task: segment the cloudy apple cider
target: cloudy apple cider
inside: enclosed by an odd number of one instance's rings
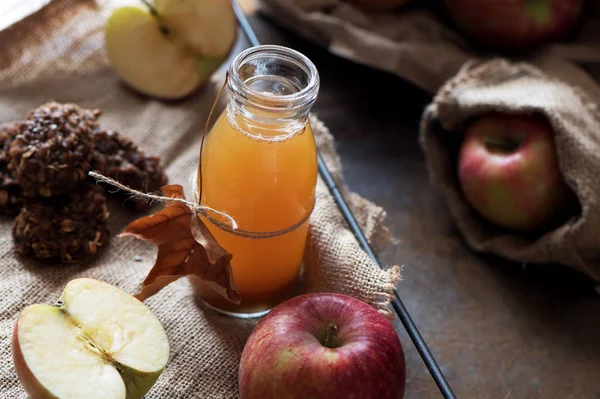
[[[279,46],[259,46],[247,50],[236,57],[229,70],[228,89],[231,99],[226,109],[216,121],[206,138],[202,155],[202,171],[201,188],[197,184],[196,193],[200,193],[202,204],[234,217],[238,225],[235,230],[217,217],[200,216],[220,244],[233,255],[232,266],[235,283],[242,297],[241,305],[234,305],[223,299],[202,283],[194,282],[196,290],[205,303],[223,312],[240,317],[250,317],[262,315],[275,305],[291,296],[297,285],[308,229],[308,219],[314,207],[317,175],[317,155],[315,142],[308,118],[309,111],[317,97],[319,86],[318,72],[311,61],[298,52]]]

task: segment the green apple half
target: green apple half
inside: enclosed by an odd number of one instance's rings
[[[108,19],[105,30],[105,43],[108,57],[116,73],[130,86],[143,94],[162,99],[177,99],[187,96],[203,85],[227,58],[234,44],[236,35],[236,20],[229,0],[154,0],[153,13],[147,8],[128,6],[116,9]]]
[[[83,278],[73,280],[67,284],[56,306],[37,304],[31,305],[24,309],[18,319],[14,330],[12,343],[14,364],[19,378],[29,396],[33,399],[43,398],[64,399],[129,399],[142,398],[157,380],[169,358],[169,346],[166,334],[160,322],[142,302],[115,287],[98,280]]]

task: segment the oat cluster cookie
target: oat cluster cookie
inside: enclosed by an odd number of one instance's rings
[[[23,202],[21,194],[20,186],[13,172],[8,167],[10,162],[9,151],[12,141],[20,131],[21,127],[21,123],[16,123],[6,126],[0,127],[0,214],[7,216],[13,216],[17,214],[22,206]]]
[[[158,191],[168,182],[159,157],[145,154],[132,140],[113,131],[102,129],[97,121],[102,111],[85,109],[75,104],[65,104],[49,102],[30,112],[24,120],[0,128],[0,214],[13,216],[18,214],[13,226],[13,236],[16,249],[19,254],[46,260],[59,260],[63,262],[74,262],[88,259],[96,254],[101,247],[105,247],[110,239],[107,224],[109,215],[106,205],[106,194],[104,187],[96,186],[88,175],[89,170],[96,170],[134,189],[146,192]],[[124,202],[129,208],[139,211],[146,211],[151,205],[144,200],[132,199]]]
[[[99,249],[107,244],[109,240],[109,232],[107,226],[109,215],[106,205],[106,198],[102,188],[94,185],[89,185],[67,195],[50,199],[25,200],[25,204],[16,219],[13,226],[13,237],[16,249],[19,254],[47,260],[59,260],[66,263],[88,259],[96,255]]]
[[[86,180],[94,146],[93,139],[93,133],[98,127],[97,117],[101,114],[99,110],[90,110],[84,109],[74,104],[62,104],[54,102],[49,102],[30,112],[23,124],[24,128],[12,141],[9,152],[11,160],[9,166],[15,175],[21,187],[21,194],[26,197],[49,197],[66,194],[77,189],[80,184]]]
[[[158,192],[162,186],[166,185],[168,181],[161,163],[160,157],[147,154],[142,150],[130,139],[112,130],[100,130],[95,133],[95,149],[92,162],[92,168],[108,177],[112,178],[129,187],[142,192]],[[136,198],[125,201],[125,205],[136,211],[145,211],[150,208],[150,203],[143,199]]]

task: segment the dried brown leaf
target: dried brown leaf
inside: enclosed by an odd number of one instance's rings
[[[233,256],[221,247],[205,225],[186,204],[177,202],[167,202],[163,210],[159,211],[153,215],[141,218],[128,225],[121,236],[133,236],[154,243],[159,248],[155,264],[142,284],[142,290],[135,296],[142,301],[156,293],[165,286],[183,276],[196,276],[209,285],[218,293],[233,303],[240,304],[241,298],[234,284],[230,261]],[[179,185],[164,186],[161,190],[165,196],[185,199],[183,188]]]

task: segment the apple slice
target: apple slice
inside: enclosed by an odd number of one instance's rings
[[[165,36],[155,18],[146,10],[131,6],[116,9],[108,20],[106,26],[105,37],[107,53],[110,61],[117,74],[129,85],[142,93],[159,98],[171,99],[183,97],[189,94],[199,86],[202,78],[198,71],[198,60],[191,52],[184,48],[176,45]]]
[[[97,280],[84,278],[73,280],[67,284],[56,306],[37,304],[26,307],[19,317],[13,333],[13,358],[18,377],[31,398],[76,399],[131,399],[142,398],[157,380],[169,358],[169,346],[166,334],[160,322],[143,303],[115,287]]]
[[[169,30],[197,54],[213,57],[220,57],[229,53],[235,40],[236,32],[236,21],[230,0],[154,0],[154,4],[160,20]]]
[[[105,44],[109,60],[117,74],[131,87],[144,94],[163,99],[177,99],[187,96],[203,85],[225,60],[233,47],[236,35],[236,22],[232,7],[228,0],[159,0],[151,13],[148,9],[134,6],[127,6],[116,9],[108,19],[105,30]]]

